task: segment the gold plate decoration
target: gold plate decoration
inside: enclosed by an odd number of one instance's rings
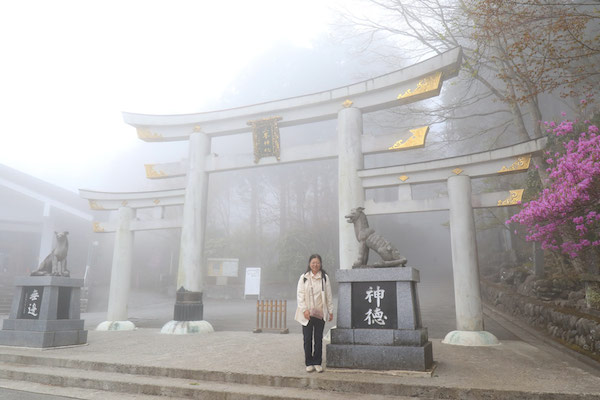
[[[128,205],[128,201],[127,200],[123,200],[121,204],[124,208],[126,206]]]
[[[156,178],[160,178],[168,175],[163,171],[159,171],[155,170],[155,164],[144,164],[144,165],[146,172],[146,177],[150,179]]]
[[[162,138],[162,135],[150,131],[150,129],[146,128],[136,128],[137,134],[139,139],[146,140],[158,139]]]
[[[506,199],[502,200],[498,200],[497,206],[505,206],[516,205],[521,203],[524,190],[525,189],[518,189],[516,190],[511,190],[509,191],[509,195]]]
[[[349,99],[346,99],[342,104],[342,105],[344,108],[348,108],[352,106],[353,102]]]
[[[100,233],[105,232],[104,228],[102,228],[101,224],[98,222],[93,222],[93,231],[97,233]]]
[[[501,173],[506,173],[515,171],[526,170],[528,169],[530,164],[531,158],[531,154],[529,154],[517,158],[517,159],[513,164],[508,167],[504,166],[498,171],[496,172]]]
[[[463,172],[463,170],[459,168],[456,168],[451,171],[456,174],[457,175],[458,175]]]
[[[90,208],[90,209],[95,210],[103,210],[105,209],[94,200],[88,200]]]
[[[156,199],[152,202],[156,205],[158,205],[160,202],[160,200],[158,199]]]
[[[250,121],[246,123],[253,127],[254,160],[257,164],[259,160],[264,157],[274,156],[279,162],[280,158],[280,136],[277,122],[283,118],[277,116],[258,120]]]
[[[438,72],[434,74],[421,79],[414,90],[408,89],[402,94],[398,95],[397,99],[402,99],[414,96],[423,93],[436,90],[440,87],[442,72]]]
[[[405,175],[403,175],[398,178],[399,179],[403,182],[404,182],[409,179],[409,177]]]
[[[424,127],[416,128],[409,131],[413,134],[405,141],[401,139],[388,148],[388,150],[401,150],[424,147],[426,138],[429,129],[429,125]]]

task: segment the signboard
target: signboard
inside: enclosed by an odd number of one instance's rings
[[[375,329],[397,329],[397,312],[396,289],[396,282],[354,282],[352,285],[352,328]]]
[[[272,117],[259,120],[250,121],[246,124],[253,126],[254,162],[257,163],[263,157],[275,156],[278,161],[280,160],[280,136],[277,122],[283,118],[280,117]]]
[[[23,298],[21,303],[22,305],[18,318],[23,319],[39,319],[40,306],[42,302],[43,288],[42,286],[28,286],[23,288]]]
[[[208,265],[207,272],[208,276],[219,277],[238,277],[238,271],[239,259],[219,258],[210,258],[206,260]]]
[[[251,295],[255,295],[260,296],[260,286],[261,268],[247,267],[246,270],[245,289],[244,296]]]

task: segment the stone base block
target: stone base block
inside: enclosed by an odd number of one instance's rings
[[[3,322],[3,330],[30,331],[75,331],[84,329],[84,320],[79,319],[75,320],[69,320],[65,319],[59,320],[50,320],[16,319],[5,319]]]
[[[393,329],[346,329],[337,327],[331,330],[331,344],[338,344],[376,345],[391,346],[422,346],[428,342],[428,335],[427,328],[422,328],[413,330]]]
[[[136,329],[135,325],[130,321],[126,320],[124,321],[105,321],[99,324],[96,329],[98,331],[127,331]]]
[[[199,321],[177,321],[173,320],[164,325],[161,330],[160,334],[195,334],[210,333],[214,332],[214,328],[212,326],[209,322],[203,320]]]
[[[499,340],[492,334],[486,331],[450,331],[441,342],[445,344],[477,347],[478,346],[494,346],[500,344]]]
[[[203,300],[202,302],[203,292],[196,292],[188,291],[182,288],[176,292],[176,302],[174,308],[174,321],[199,321],[203,320]]]
[[[432,344],[428,341],[424,346],[395,346],[361,345],[331,344],[326,345],[326,367],[331,368],[365,369],[382,370],[405,370],[424,371],[433,368]]]
[[[24,347],[42,348],[79,345],[87,344],[87,330],[45,331],[30,331],[8,330],[2,330],[0,333],[0,345]]]
[[[9,317],[3,321],[0,333],[0,345],[40,348],[68,346],[85,344],[87,340],[87,332],[84,328],[84,322],[80,317],[80,288],[83,284],[83,279],[78,279],[54,276],[28,276],[15,278],[16,291],[13,300]]]

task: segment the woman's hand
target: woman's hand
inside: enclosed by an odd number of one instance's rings
[[[328,321],[332,321],[333,319],[333,313],[329,313],[329,317]]]
[[[307,320],[310,319],[310,314],[309,310],[305,310],[304,313],[305,320],[306,318]]]

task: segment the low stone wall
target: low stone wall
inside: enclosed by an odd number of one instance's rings
[[[560,307],[537,299],[521,295],[511,288],[504,285],[482,280],[481,293],[483,300],[489,305],[504,313],[517,318],[532,327],[549,335],[554,339],[566,346],[600,362],[600,318],[572,309]]]

